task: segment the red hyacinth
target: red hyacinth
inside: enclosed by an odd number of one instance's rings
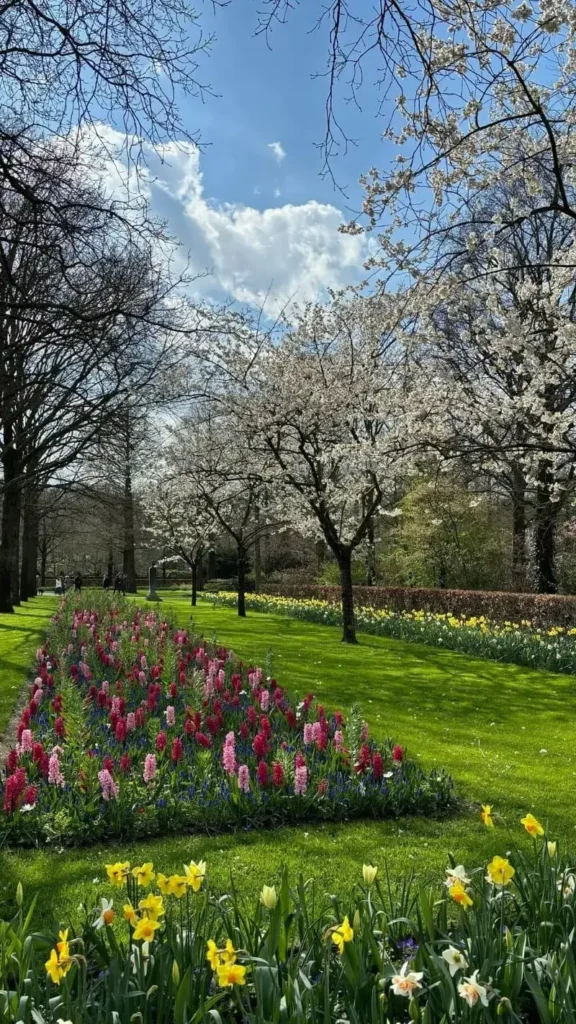
[[[175,764],[182,759],[183,753],[183,746],[182,742],[180,738],[176,737],[173,741],[171,751],[171,759]]]
[[[272,781],[274,786],[279,787],[283,785],[285,780],[285,775],[283,766],[278,762],[274,762],[272,769]]]
[[[59,738],[63,738],[65,735],[65,727],[64,720],[62,716],[58,716],[54,723],[54,732]]]
[[[99,690],[97,694],[97,702],[99,707],[102,708],[106,706],[107,700],[107,694],[103,690]]]
[[[240,734],[243,739],[247,739],[249,735],[249,729],[248,725],[244,722],[243,721],[240,727]]]
[[[285,716],[287,724],[292,729],[296,727],[297,723],[296,715],[292,708],[288,708]]]
[[[126,740],[127,730],[126,718],[119,718],[116,724],[115,735],[116,741],[121,743]]]
[[[36,803],[38,795],[38,787],[34,785],[28,785],[24,792],[23,799],[23,803],[30,806],[34,806]]]
[[[110,756],[106,756],[103,760],[103,768],[111,773],[114,771],[114,760]]]
[[[17,749],[11,749],[7,757],[6,764],[7,770],[10,772],[14,772],[18,764],[19,755]]]
[[[375,779],[379,779],[382,777],[384,764],[382,756],[379,752],[375,752],[372,758],[372,772]]]
[[[167,736],[164,731],[160,731],[156,738],[156,748],[160,753],[165,749],[167,742]]]
[[[175,682],[171,682],[169,689],[170,698],[175,699],[177,696],[178,691],[177,686]]]
[[[259,762],[257,769],[257,778],[258,782],[262,787],[266,787],[268,783],[268,766],[264,760]]]
[[[125,773],[129,773],[131,770],[131,759],[129,754],[123,754],[120,759],[119,766],[121,772]]]
[[[295,768],[302,767],[306,766],[306,761],[304,755],[300,752],[298,752],[295,757],[294,764],[295,762]]]
[[[32,750],[32,759],[34,763],[39,764],[41,760],[44,753],[44,749],[42,743],[38,742],[34,742]]]
[[[184,727],[186,734],[190,736],[194,733],[195,729],[194,722],[190,719],[186,719]]]
[[[326,795],[328,788],[328,780],[325,778],[318,783],[317,791],[319,795]]]
[[[254,753],[261,759],[266,757],[269,748],[266,735],[262,732],[259,732],[255,737],[252,746]]]
[[[393,761],[400,763],[404,760],[404,752],[402,746],[396,744],[393,749],[392,754]]]
[[[197,731],[195,735],[196,740],[200,746],[206,749],[212,747],[212,742],[210,737],[201,732]]]

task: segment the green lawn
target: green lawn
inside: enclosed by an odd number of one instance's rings
[[[550,836],[573,840],[576,817],[569,811],[576,774],[576,678],[478,660],[432,648],[365,635],[357,648],[339,644],[339,630],[260,613],[240,621],[232,610],[203,603],[195,611],[196,627],[209,638],[214,634],[246,660],[261,663],[272,650],[274,675],[296,695],[312,690],[329,706],[347,708],[358,700],[375,735],[390,735],[429,765],[443,765],[453,774],[461,799],[462,813],[444,822],[420,819],[323,826],[210,837],[187,837],[91,850],[0,852],[0,877],[7,893],[20,878],[28,889],[40,888],[42,915],[53,905],[58,913],[73,912],[81,899],[93,901],[97,894],[92,880],[103,877],[102,862],[111,858],[152,859],[162,870],[174,869],[186,859],[205,857],[214,886],[225,889],[231,870],[240,886],[250,895],[278,876],[281,863],[288,862],[294,871],[320,878],[329,892],[356,881],[363,861],[387,862],[394,876],[415,868],[423,878],[438,878],[445,865],[448,850],[469,866],[496,852],[503,853],[511,843],[504,821],[523,839],[518,817],[530,809],[548,823]],[[165,596],[163,611],[184,626],[189,623],[191,609],[185,598]],[[492,802],[500,819],[496,832],[488,832],[478,819],[479,802]]]
[[[50,619],[57,607],[58,599],[54,597],[37,597],[16,608],[14,615],[0,615],[0,736],[4,730],[10,718],[23,684],[30,672],[38,645],[43,642]]]

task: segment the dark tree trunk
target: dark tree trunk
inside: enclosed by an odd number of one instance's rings
[[[14,607],[12,587],[14,582],[13,563],[14,557],[18,558],[18,545],[20,525],[20,485],[16,478],[17,466],[17,454],[13,446],[13,428],[5,424],[4,431],[4,452],[2,458],[4,484],[2,500],[2,516],[0,542],[0,613],[13,613]]]
[[[44,528],[40,545],[40,584],[43,589],[46,583],[47,557],[48,555],[48,543],[45,528]]]
[[[260,593],[261,588],[262,566],[262,553],[261,538],[257,537],[254,543],[254,570],[255,592]]]
[[[375,534],[374,517],[371,515],[368,521],[366,534],[367,544],[366,575],[366,584],[372,586],[376,584],[376,557]]]
[[[317,572],[319,576],[322,572],[325,560],[326,560],[327,548],[325,541],[323,539],[319,539],[315,544],[315,549],[317,560]]]
[[[525,481],[521,470],[513,469],[512,484],[512,579],[514,590],[518,592],[525,592],[527,588],[527,568],[526,545],[527,523]]]
[[[238,587],[238,596],[237,605],[239,617],[246,617],[246,603],[245,599],[246,587],[246,550],[242,544],[237,544],[237,565]]]
[[[198,575],[198,561],[199,560],[195,559],[192,564],[191,568],[192,576],[192,580],[191,603],[194,608],[197,603]]]
[[[124,539],[123,562],[123,572],[126,578],[126,590],[130,593],[136,593],[135,546],[134,513],[134,501],[132,488],[131,469],[129,457],[126,457],[124,491]]]
[[[354,609],[354,602],[352,578],[352,553],[349,547],[341,547],[336,554],[340,571],[341,585],[341,599],[343,619],[343,631],[342,642],[350,644],[357,644]]]
[[[544,485],[537,488],[536,504],[535,547],[537,591],[544,594],[556,594],[558,587],[555,561],[556,551],[556,531],[557,509],[556,503],[551,501],[549,488]]]
[[[212,580],[216,578],[216,551],[212,546],[208,551],[208,566],[207,571],[209,580]]]
[[[30,471],[24,488],[23,503],[22,552],[20,579],[20,598],[24,601],[31,597],[35,597],[37,593],[37,562],[39,542],[39,524],[37,506],[37,482],[35,478],[36,463],[30,465]]]

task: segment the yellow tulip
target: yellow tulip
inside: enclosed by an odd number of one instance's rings
[[[270,910],[274,909],[277,903],[277,896],[275,887],[266,885],[264,885],[260,897],[261,902],[266,908]]]
[[[364,863],[362,870],[363,878],[364,882],[368,885],[372,885],[374,883],[378,870],[377,866],[369,865]]]
[[[547,841],[547,850],[548,854],[551,859],[555,858],[557,850],[557,845],[556,841]]]
[[[525,817],[521,819],[521,822],[524,826],[527,832],[533,837],[544,835],[544,828],[536,818],[529,812]]]
[[[486,876],[488,881],[499,887],[503,887],[509,884],[515,874],[515,870],[506,858],[495,856],[491,862],[487,866],[488,875]]]

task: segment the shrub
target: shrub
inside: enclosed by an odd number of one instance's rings
[[[209,870],[203,862],[186,864],[181,873],[166,877],[150,863],[135,866],[122,862],[106,865],[111,885],[97,906],[84,911],[80,927],[33,933],[20,889],[16,916],[0,923],[0,1013],[5,1023],[69,1020],[77,1024],[127,1024],[138,1021],[160,1024],[268,1024],[273,1021],[289,1024],[402,1024],[409,1021],[436,1024],[508,1021],[529,1024],[570,1024],[576,1015],[576,880],[573,857],[563,855],[531,815],[522,820],[535,836],[530,849],[504,854],[506,845],[496,831],[493,860],[470,871],[450,859],[441,892],[418,886],[412,875],[394,892],[384,869],[366,864],[355,888],[344,901],[301,877],[292,889],[285,871],[276,886],[264,883],[258,905],[249,908],[241,902],[233,887],[227,895],[213,895],[209,888]]]
[[[445,613],[466,618],[483,616],[495,622],[529,620],[536,628],[547,628],[554,625],[568,627],[576,625],[576,596],[567,595],[520,594],[511,592],[477,591],[408,587],[354,586],[355,601],[358,606],[405,611],[422,610],[434,613]],[[340,602],[341,592],[339,587],[313,585],[281,586],[270,584],[265,588],[270,595],[302,599],[316,599],[336,604]]]
[[[9,754],[1,790],[0,835],[4,841],[28,843],[52,839],[72,843],[103,835],[149,835],[194,828],[210,829],[251,828],[305,820],[337,820],[365,816],[390,816],[447,811],[452,805],[452,780],[442,772],[425,772],[390,740],[379,745],[369,738],[359,710],[352,710],[346,722],[339,711],[329,715],[310,693],[295,707],[285,690],[256,667],[246,667],[229,651],[211,646],[181,630],[174,631],[153,611],[143,611],[126,602],[119,609],[103,594],[89,610],[67,602],[56,618],[50,639],[37,653],[36,676],[18,726],[17,743]]]

